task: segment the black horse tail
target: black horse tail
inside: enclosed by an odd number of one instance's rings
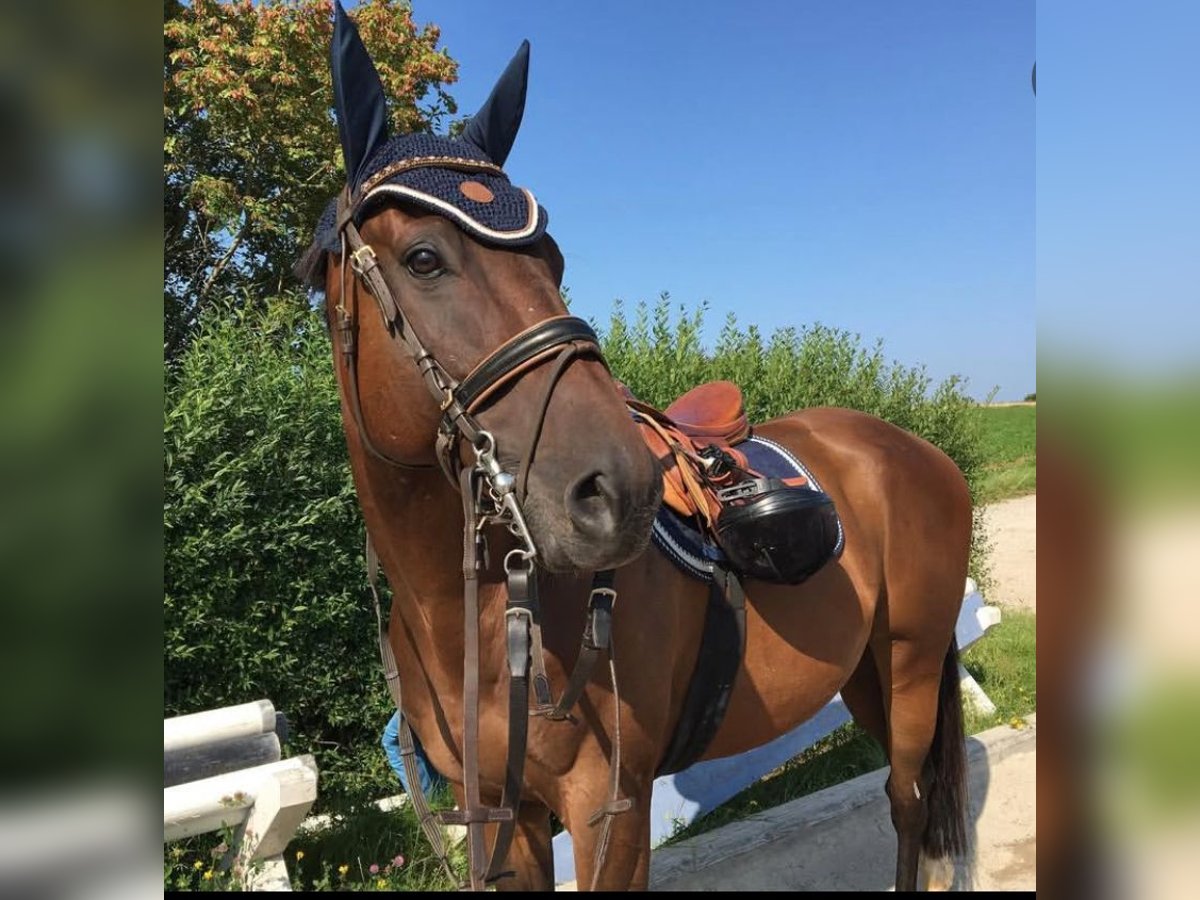
[[[966,800],[966,784],[967,774],[963,718],[958,666],[959,658],[956,635],[952,640],[944,662],[939,690],[936,728],[926,763],[932,774],[928,795],[928,818],[922,841],[922,848],[926,858],[961,857],[967,851]]]

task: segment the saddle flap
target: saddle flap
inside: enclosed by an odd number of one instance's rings
[[[674,401],[664,412],[682,432],[702,442],[714,442],[726,445],[737,444],[750,436],[750,427],[746,413],[741,388],[729,381],[712,381],[693,388]]]
[[[661,464],[663,472],[664,502],[682,516],[701,515],[713,522],[720,508],[714,496],[710,497],[690,471],[686,462],[681,459],[678,451],[694,452],[695,448],[690,439],[679,430],[664,422],[659,421],[644,413],[638,420],[639,430],[648,448]]]
[[[711,382],[690,390],[672,404],[667,410],[682,409],[685,416],[690,415],[692,421],[676,421],[673,413],[660,411],[639,401],[626,385],[617,380],[617,387],[632,412],[647,446],[663,466],[664,503],[684,517],[701,516],[712,530],[722,507],[716,490],[735,477],[731,471],[719,477],[702,475],[704,448],[715,445],[730,458],[735,466],[745,469],[747,465],[744,455],[730,445],[745,440],[750,431],[739,387],[731,382]]]

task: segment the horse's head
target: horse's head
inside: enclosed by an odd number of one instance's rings
[[[311,282],[324,288],[335,342],[352,329],[353,355],[339,355],[338,370],[348,427],[364,447],[403,462],[436,466],[435,437],[451,393],[434,398],[441,382],[479,388],[461,403],[470,418],[459,420],[470,439],[473,424],[494,439],[497,458],[506,472],[518,476],[517,493],[542,565],[554,571],[593,571],[623,564],[645,548],[662,489],[660,469],[638,434],[615,384],[579,320],[569,319],[560,292],[564,259],[545,230],[547,217],[530,192],[512,186],[501,169],[516,134],[524,104],[529,45],[523,45],[487,101],[458,140],[421,133],[388,139],[386,106],[380,80],[350,20],[338,4],[333,49],[334,92],[350,192],[346,202],[355,231],[378,264],[382,285],[371,293],[343,262],[350,253],[334,209],[327,210],[304,267]],[[400,312],[390,325],[378,312],[388,305],[387,293]],[[467,440],[455,445],[463,462],[475,463]],[[414,356],[413,343],[428,354],[423,375]],[[546,346],[542,353],[517,337],[529,333]]]

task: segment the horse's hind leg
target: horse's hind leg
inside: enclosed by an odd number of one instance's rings
[[[890,637],[884,635],[882,640],[873,640],[840,693],[855,721],[880,744],[891,765],[891,773],[886,787],[890,802],[892,820],[897,836],[896,890],[912,890],[916,888],[920,841],[926,818],[923,789],[910,787],[906,790],[899,786],[920,784],[920,779],[915,773],[921,769],[928,742],[922,750],[922,728],[913,728],[922,718],[920,710],[909,698],[922,692],[906,691],[902,701],[900,715],[906,737],[898,743],[893,741],[888,716],[894,710],[891,686],[892,666]]]
[[[921,857],[939,861],[965,850],[964,798],[965,780],[961,711],[958,687],[957,648],[952,642],[948,649],[924,636],[906,640],[892,636],[885,643],[872,641],[872,655],[887,721],[886,749],[891,768],[886,787],[897,838],[896,891],[916,891]],[[878,678],[879,670],[887,672],[887,678]]]
[[[884,692],[871,650],[867,647],[861,660],[840,692],[843,700],[857,724],[875,739],[886,754],[888,750],[887,718]]]

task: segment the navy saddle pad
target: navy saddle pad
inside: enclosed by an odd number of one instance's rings
[[[684,572],[703,581],[711,582],[714,566],[728,567],[729,563],[720,548],[706,540],[693,518],[683,518],[663,503],[654,521],[651,536],[655,545]],[[766,438],[753,436],[735,447],[746,456],[749,467],[764,476],[787,477],[804,476],[813,489],[821,490],[820,484],[807,467],[784,447]],[[843,527],[839,516],[837,541],[833,554],[834,558],[842,552],[844,541]]]

